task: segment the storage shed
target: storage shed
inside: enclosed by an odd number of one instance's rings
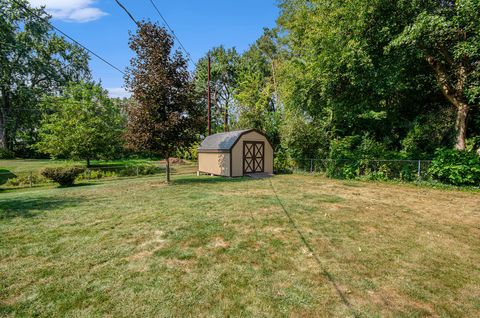
[[[273,158],[274,152],[271,144],[264,134],[254,129],[245,130],[220,133],[206,137],[199,147],[198,152],[199,171],[205,173],[221,176],[236,177],[256,173],[273,173]]]

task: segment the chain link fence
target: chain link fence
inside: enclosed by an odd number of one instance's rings
[[[324,175],[331,178],[348,179],[360,178],[374,180],[400,180],[405,181],[432,180],[429,172],[430,160],[388,160],[366,159],[357,160],[341,159],[300,159],[291,163],[291,170],[295,173],[307,173]],[[157,164],[145,164],[118,166],[97,166],[85,169],[83,173],[77,178],[77,182],[87,182],[97,180],[112,180],[120,178],[130,178],[165,175],[166,167],[164,163]],[[52,183],[40,174],[43,169],[14,171],[0,170],[0,189],[21,188],[39,186]],[[191,175],[196,173],[198,166],[196,162],[187,162],[171,165],[171,175]]]
[[[429,168],[432,160],[388,160],[366,159],[355,160],[343,159],[302,159],[294,162],[293,173],[311,173],[322,174],[334,178],[347,179],[362,178],[376,180],[401,180],[405,181],[424,180],[430,180]]]

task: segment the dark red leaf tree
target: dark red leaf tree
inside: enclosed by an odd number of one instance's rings
[[[137,54],[132,59],[125,78],[127,87],[133,94],[134,101],[128,109],[128,117],[126,139],[128,148],[138,151],[153,153],[165,157],[167,164],[167,182],[170,182],[170,169],[169,158],[177,148],[187,146],[193,142],[204,128],[205,115],[203,107],[196,101],[193,83],[186,60],[179,51],[173,51],[174,42],[171,35],[165,29],[154,23],[142,21],[138,26],[137,32],[130,35],[129,47]]]

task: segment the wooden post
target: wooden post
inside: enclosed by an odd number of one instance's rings
[[[418,169],[417,171],[418,179],[421,179],[421,160],[418,160]]]
[[[207,95],[208,103],[208,134],[210,137],[211,133],[211,58],[209,53],[208,58],[208,91]]]
[[[167,183],[170,183],[171,178],[170,177],[170,167],[169,156],[167,156],[166,161],[166,171],[167,179]]]

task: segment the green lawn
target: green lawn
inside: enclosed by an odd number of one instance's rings
[[[0,172],[9,172],[18,175],[26,174],[31,172],[38,173],[43,169],[49,167],[60,167],[72,165],[85,166],[87,162],[83,161],[57,160],[43,159],[10,159],[8,160],[0,160]],[[145,164],[158,164],[159,161],[144,159],[129,159],[127,160],[97,161],[92,161],[92,166],[111,167],[122,167],[126,165]]]
[[[46,168],[73,166],[86,166],[86,161],[80,161],[55,160],[43,159],[14,159],[12,160],[0,160],[0,191],[15,188],[24,188],[30,186],[29,177],[37,178],[37,182],[33,183],[33,187],[37,187],[52,186],[45,182],[49,181],[41,177],[41,171]],[[146,159],[125,159],[121,160],[102,161],[98,160],[92,161],[90,169],[96,171],[106,171],[115,173],[117,177],[121,175],[123,171],[129,167],[134,174],[135,167],[149,166],[152,167],[159,167],[164,175],[165,161]],[[192,174],[197,171],[197,166],[195,162],[186,161],[181,164],[172,164],[171,169],[172,174]],[[12,186],[7,183],[8,180],[14,178],[23,178],[23,183],[17,186]]]
[[[163,176],[109,181],[69,188],[37,188],[0,194],[0,316],[83,317],[107,316],[114,317],[253,317],[264,316],[341,317],[356,316],[367,317],[480,316],[480,193],[449,191],[394,184],[336,181],[311,176],[285,175],[263,180],[229,179],[210,177],[176,176],[172,185],[164,185]]]

